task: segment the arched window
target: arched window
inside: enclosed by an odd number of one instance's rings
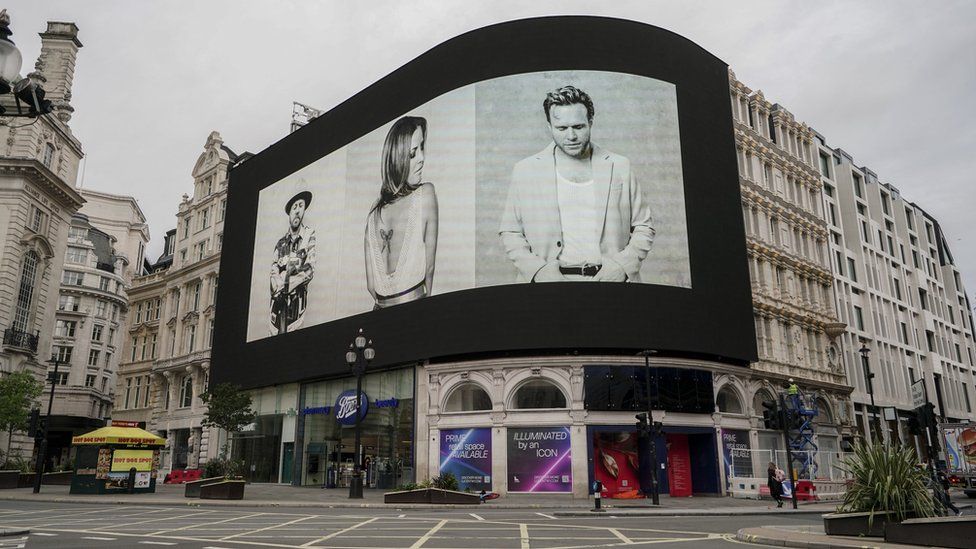
[[[832,411],[829,404],[825,399],[821,398],[816,400],[816,405],[818,414],[814,419],[815,423],[827,425],[835,423]]]
[[[481,387],[474,383],[464,383],[452,391],[445,405],[444,412],[460,412],[492,410],[492,402],[487,392]]]
[[[559,388],[551,382],[543,380],[532,380],[522,385],[517,391],[513,400],[513,408],[518,409],[540,409],[567,408],[566,397]]]
[[[13,328],[22,332],[27,332],[30,325],[30,319],[32,312],[33,296],[39,259],[38,254],[30,249],[24,256],[14,320],[13,324]]]
[[[716,399],[716,403],[720,412],[732,414],[742,414],[743,412],[741,401],[734,390],[726,386],[719,391]]]

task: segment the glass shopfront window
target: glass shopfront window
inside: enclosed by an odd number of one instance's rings
[[[414,368],[368,373],[363,378],[363,398],[367,401],[365,417],[361,421],[362,466],[366,488],[389,489],[414,480]],[[301,483],[305,485],[322,485],[332,488],[348,488],[354,466],[354,421],[344,426],[337,418],[337,399],[344,393],[355,396],[356,381],[354,377],[305,384],[303,401],[299,412],[304,424],[302,472]]]

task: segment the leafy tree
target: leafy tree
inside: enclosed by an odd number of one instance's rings
[[[201,396],[208,409],[202,422],[204,426],[221,428],[229,433],[238,432],[245,426],[255,421],[256,413],[251,407],[252,399],[249,393],[243,392],[239,386],[234,384],[225,382],[217,385]],[[221,453],[222,457],[226,457],[229,445],[229,440],[222,446]]]
[[[31,407],[43,391],[43,384],[30,373],[23,371],[0,376],[0,431],[7,431],[11,436],[14,430],[25,430],[28,426],[29,415]],[[11,437],[9,436],[5,455],[9,458]]]

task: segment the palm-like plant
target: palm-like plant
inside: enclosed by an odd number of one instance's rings
[[[926,471],[917,466],[917,460],[914,449],[902,446],[868,445],[859,442],[855,447],[853,455],[845,460],[842,469],[851,475],[853,481],[847,491],[843,502],[838,508],[838,512],[870,512],[869,523],[873,521],[875,511],[892,513],[898,522],[911,517],[921,518],[934,516],[936,504],[932,494],[926,488]]]

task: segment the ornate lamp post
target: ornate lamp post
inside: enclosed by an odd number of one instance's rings
[[[53,372],[48,374],[48,379],[51,383],[51,387],[46,418],[40,440],[35,465],[35,471],[36,471],[33,488],[33,493],[39,493],[41,485],[43,470],[47,452],[49,429],[51,421],[51,415],[55,390],[58,380],[58,371],[61,360],[56,354],[48,362],[54,364],[54,368]]]
[[[868,427],[874,433],[871,437],[872,442],[881,437],[881,427],[878,415],[878,410],[875,404],[873,389],[873,382],[874,374],[871,370],[869,360],[870,348],[866,346],[866,342],[862,340],[862,347],[858,350],[862,358],[862,364],[867,385],[867,389],[870,399],[871,412],[874,416]]]
[[[22,54],[9,37],[13,34],[9,27],[10,18],[5,9],[0,12],[0,103],[0,116],[13,117],[28,117],[33,118],[52,112],[52,102],[45,99],[45,90],[29,76],[22,79],[19,74],[22,66]],[[9,102],[4,101],[8,95],[12,93],[15,110],[7,113]]]
[[[355,432],[354,463],[349,499],[363,499],[363,489],[361,465],[361,418],[362,378],[368,365],[375,357],[375,351],[372,347],[372,342],[365,337],[361,328],[346,352],[346,360],[356,377],[356,407],[354,428]]]

